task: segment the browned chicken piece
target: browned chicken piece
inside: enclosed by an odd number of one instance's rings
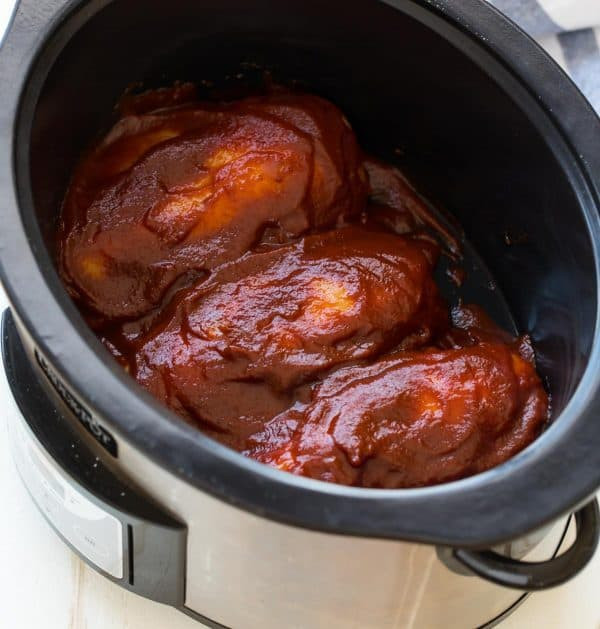
[[[131,112],[120,119],[99,145],[84,158],[72,181],[64,204],[61,236],[61,271],[73,295],[103,319],[135,318],[158,306],[170,285],[185,273],[205,271],[237,258],[257,243],[266,228],[277,229],[278,239],[284,241],[313,227],[322,227],[363,211],[367,190],[366,179],[355,137],[338,108],[315,96],[274,92],[268,95],[227,104],[189,104],[137,114]]]
[[[279,411],[277,404],[291,404],[290,389],[340,364],[363,359],[392,346],[415,347],[429,342],[433,335],[448,328],[448,311],[439,297],[431,274],[437,251],[430,242],[352,227],[346,228],[307,237],[297,243],[247,255],[218,271],[208,280],[182,292],[180,303],[160,323],[156,323],[142,341],[138,341],[135,372],[139,381],[167,403],[184,411],[191,419],[220,426],[227,431],[240,414],[247,420],[263,421]],[[233,390],[238,388],[244,410],[228,397]]]
[[[372,487],[397,488],[437,484],[486,470],[508,459],[529,444],[539,433],[548,416],[548,399],[532,363],[507,346],[499,343],[483,343],[462,349],[401,352],[370,365],[340,369],[314,390],[312,401],[302,407],[294,407],[275,418],[250,439],[245,454],[284,470],[317,479],[344,484]]]

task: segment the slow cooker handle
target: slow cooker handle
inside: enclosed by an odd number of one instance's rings
[[[594,554],[598,543],[600,527],[600,519],[597,499],[593,500],[574,514],[576,526],[576,539],[571,547],[564,553],[554,558],[540,562],[525,562],[501,555],[490,550],[476,551],[465,549],[453,549],[452,556],[472,573],[487,580],[502,586],[529,591],[544,590],[561,584],[572,578],[587,564]]]

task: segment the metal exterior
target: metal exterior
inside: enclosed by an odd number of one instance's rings
[[[10,415],[16,420],[8,428],[15,463],[24,483],[43,516],[67,544],[89,564],[109,579],[134,592],[157,601],[180,607],[184,602],[186,527],[163,508],[153,503],[126,479],[112,471],[104,459],[87,446],[87,442],[98,444],[82,424],[78,424],[80,433],[71,429],[71,421],[65,419],[72,412],[72,405],[67,406],[63,396],[51,398],[54,387],[44,389],[41,384],[47,381],[47,376],[25,351],[20,341],[11,315],[7,309],[2,316],[2,358],[7,377],[18,411]]]
[[[485,624],[521,600],[522,594],[455,571],[432,546],[327,534],[273,522],[217,500],[163,469],[119,437],[119,472],[123,481],[108,471],[112,457],[79,422],[73,432],[63,418],[72,411],[62,396],[54,395],[54,386],[42,387],[48,377],[23,349],[9,314],[5,313],[3,337],[4,362],[13,392],[24,416],[10,427],[17,463],[23,445],[35,448],[68,494],[82,499],[98,514],[119,525],[121,548],[112,550],[122,558],[116,574],[97,561],[97,553],[73,540],[67,527],[74,522],[44,514],[66,543],[106,577],[139,594],[174,606],[210,625],[246,629],[325,627],[367,629],[447,627],[461,629]],[[532,560],[552,558],[567,526],[564,518],[557,523],[497,549],[507,555]],[[49,501],[35,488],[47,478],[32,468],[22,477],[42,513]],[[67,446],[58,450],[54,441]],[[25,395],[22,383],[28,382]]]

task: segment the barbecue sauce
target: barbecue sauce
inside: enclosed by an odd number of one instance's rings
[[[64,203],[58,236],[61,276],[83,315],[110,352],[138,382],[187,421],[223,443],[262,462],[296,474],[349,485],[392,488],[422,486],[448,481],[489,469],[514,455],[537,436],[548,416],[549,402],[535,368],[528,338],[515,339],[495,326],[480,308],[462,306],[450,311],[432,276],[443,246],[456,257],[457,245],[397,169],[363,155],[349,123],[334,105],[316,96],[274,88],[264,94],[230,102],[199,102],[188,84],[124,99],[118,121],[85,155],[74,172]]]

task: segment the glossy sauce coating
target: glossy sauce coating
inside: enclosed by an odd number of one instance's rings
[[[302,238],[297,242],[247,254],[237,261],[222,267],[209,278],[181,291],[174,309],[153,326],[148,338],[137,340],[135,375],[141,383],[171,405],[212,429],[227,432],[237,419],[244,433],[291,403],[296,387],[337,366],[375,355],[391,347],[421,347],[448,327],[447,310],[431,277],[436,248],[429,242],[356,227],[347,227]],[[230,410],[232,392],[243,397],[242,421]]]
[[[108,349],[133,377],[183,418],[230,447],[280,469],[326,481],[370,487],[410,487],[445,482],[493,467],[525,447],[540,431],[550,412],[548,398],[536,373],[530,343],[499,330],[478,307],[457,307],[450,313],[432,277],[440,251],[432,229],[454,257],[458,254],[457,243],[434,218],[400,172],[362,154],[351,128],[339,110],[321,98],[274,88],[266,94],[228,103],[197,103],[189,85],[124,100],[121,119],[78,165],[65,200],[59,240],[61,274],[73,298]]]
[[[324,227],[344,216],[357,215],[364,207],[367,192],[366,177],[355,138],[340,112],[330,103],[311,95],[294,98],[287,91],[225,105],[196,104],[124,116],[78,167],[64,204],[61,249],[63,274],[73,293],[104,318],[139,317],[160,304],[169,286],[185,273],[199,273],[238,258],[259,241],[265,228],[275,228],[283,241],[313,228]]]
[[[412,487],[440,483],[488,469],[518,452],[536,436],[540,419],[547,414],[547,399],[532,365],[504,344],[482,343],[465,349],[410,351],[400,352],[372,364],[341,369],[316,388],[311,402],[286,411],[267,424],[264,430],[251,438],[246,454],[285,470],[327,481],[372,487]]]

